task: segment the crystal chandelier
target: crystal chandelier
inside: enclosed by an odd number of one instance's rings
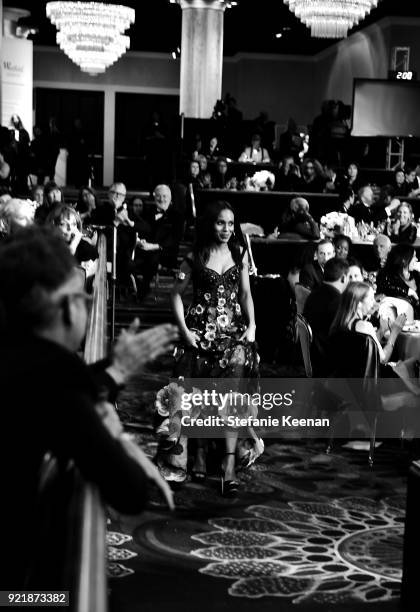
[[[355,25],[368,14],[371,10],[377,6],[379,0],[284,0],[285,4],[289,5],[289,8],[306,26],[311,28],[311,36],[321,38],[341,38],[346,37],[349,29]]]
[[[57,28],[57,43],[73,62],[80,66],[81,70],[94,76],[103,72],[126,52],[130,45],[130,38],[122,34],[135,21],[135,10],[121,5],[106,4],[101,2],[79,2],[56,1],[46,3],[46,15]]]

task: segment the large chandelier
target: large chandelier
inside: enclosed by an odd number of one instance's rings
[[[355,25],[369,13],[373,8],[377,6],[379,0],[284,0],[285,4],[289,5],[289,8],[306,26],[311,28],[311,36],[321,38],[341,38],[346,37],[349,29]]]
[[[135,10],[121,5],[107,4],[100,2],[79,2],[56,1],[47,3],[46,8],[46,15],[57,28],[57,43],[73,62],[80,66],[81,70],[94,76],[103,72],[126,52],[130,45],[130,38],[122,34],[135,21]]]

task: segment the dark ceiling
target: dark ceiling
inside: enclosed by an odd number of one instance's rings
[[[336,41],[311,38],[309,30],[292,14],[282,0],[238,0],[238,5],[226,11],[224,46],[225,55],[233,55],[238,52],[300,54],[315,54]],[[172,52],[180,45],[181,29],[181,8],[176,4],[172,4],[167,0],[121,0],[113,3],[124,4],[136,8],[136,22],[129,31],[131,42],[131,49],[141,51]],[[55,29],[45,17],[45,1],[35,0],[6,0],[5,4],[30,9],[32,16],[32,20],[39,30],[38,34],[32,37],[36,44],[55,45]],[[359,28],[390,15],[420,17],[420,2],[416,0],[380,0],[378,7],[360,24]],[[274,36],[282,31],[281,39]]]

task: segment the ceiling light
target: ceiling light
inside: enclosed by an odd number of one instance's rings
[[[46,8],[47,16],[58,30],[56,40],[60,47],[82,70],[94,76],[103,72],[128,50],[130,43],[129,37],[122,34],[135,21],[135,10],[121,5],[107,4],[100,2],[77,2],[57,1],[47,3]]]
[[[283,0],[288,7],[306,26],[311,28],[311,36],[321,38],[342,38],[347,36],[348,30],[358,23],[362,19],[377,5],[379,0]]]

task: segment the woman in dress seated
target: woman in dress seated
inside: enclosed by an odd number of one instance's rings
[[[417,227],[413,222],[414,216],[412,208],[409,203],[403,202],[398,206],[395,219],[391,226],[389,234],[392,242],[397,243],[413,244],[417,237]]]
[[[401,331],[406,319],[405,315],[401,315],[397,317],[390,327],[389,335],[383,347],[381,343],[385,338],[385,329],[381,325],[377,331],[367,318],[374,312],[376,304],[374,292],[371,286],[364,282],[355,282],[350,283],[342,295],[340,306],[330,330],[330,335],[340,332],[347,331],[354,331],[371,336],[374,340],[378,349],[381,364],[386,364],[391,357],[396,339]]]
[[[238,383],[230,379],[232,391],[250,392],[252,385],[258,388],[258,357],[255,344],[255,330],[254,307],[250,289],[248,267],[248,254],[235,233],[234,212],[227,202],[220,201],[210,205],[204,215],[198,220],[195,246],[193,252],[183,262],[172,292],[172,304],[183,342],[177,352],[176,375],[183,378],[212,378],[237,379]],[[222,462],[222,496],[235,496],[239,485],[236,476],[238,429],[225,427],[225,450]],[[206,478],[206,445],[204,440],[198,440],[195,461],[192,472],[193,480],[202,481]],[[193,288],[193,302],[185,315],[182,297],[191,280]],[[206,408],[205,414],[221,414],[217,406]],[[251,415],[250,407],[245,407],[244,416]],[[172,461],[169,455],[166,466]]]
[[[416,269],[417,259],[416,252],[413,246],[406,244],[397,244],[392,249],[389,254],[384,268],[379,271],[377,277],[377,293],[390,297],[394,297],[404,299],[410,303],[414,309],[415,315],[418,315],[419,305],[420,275]]]

